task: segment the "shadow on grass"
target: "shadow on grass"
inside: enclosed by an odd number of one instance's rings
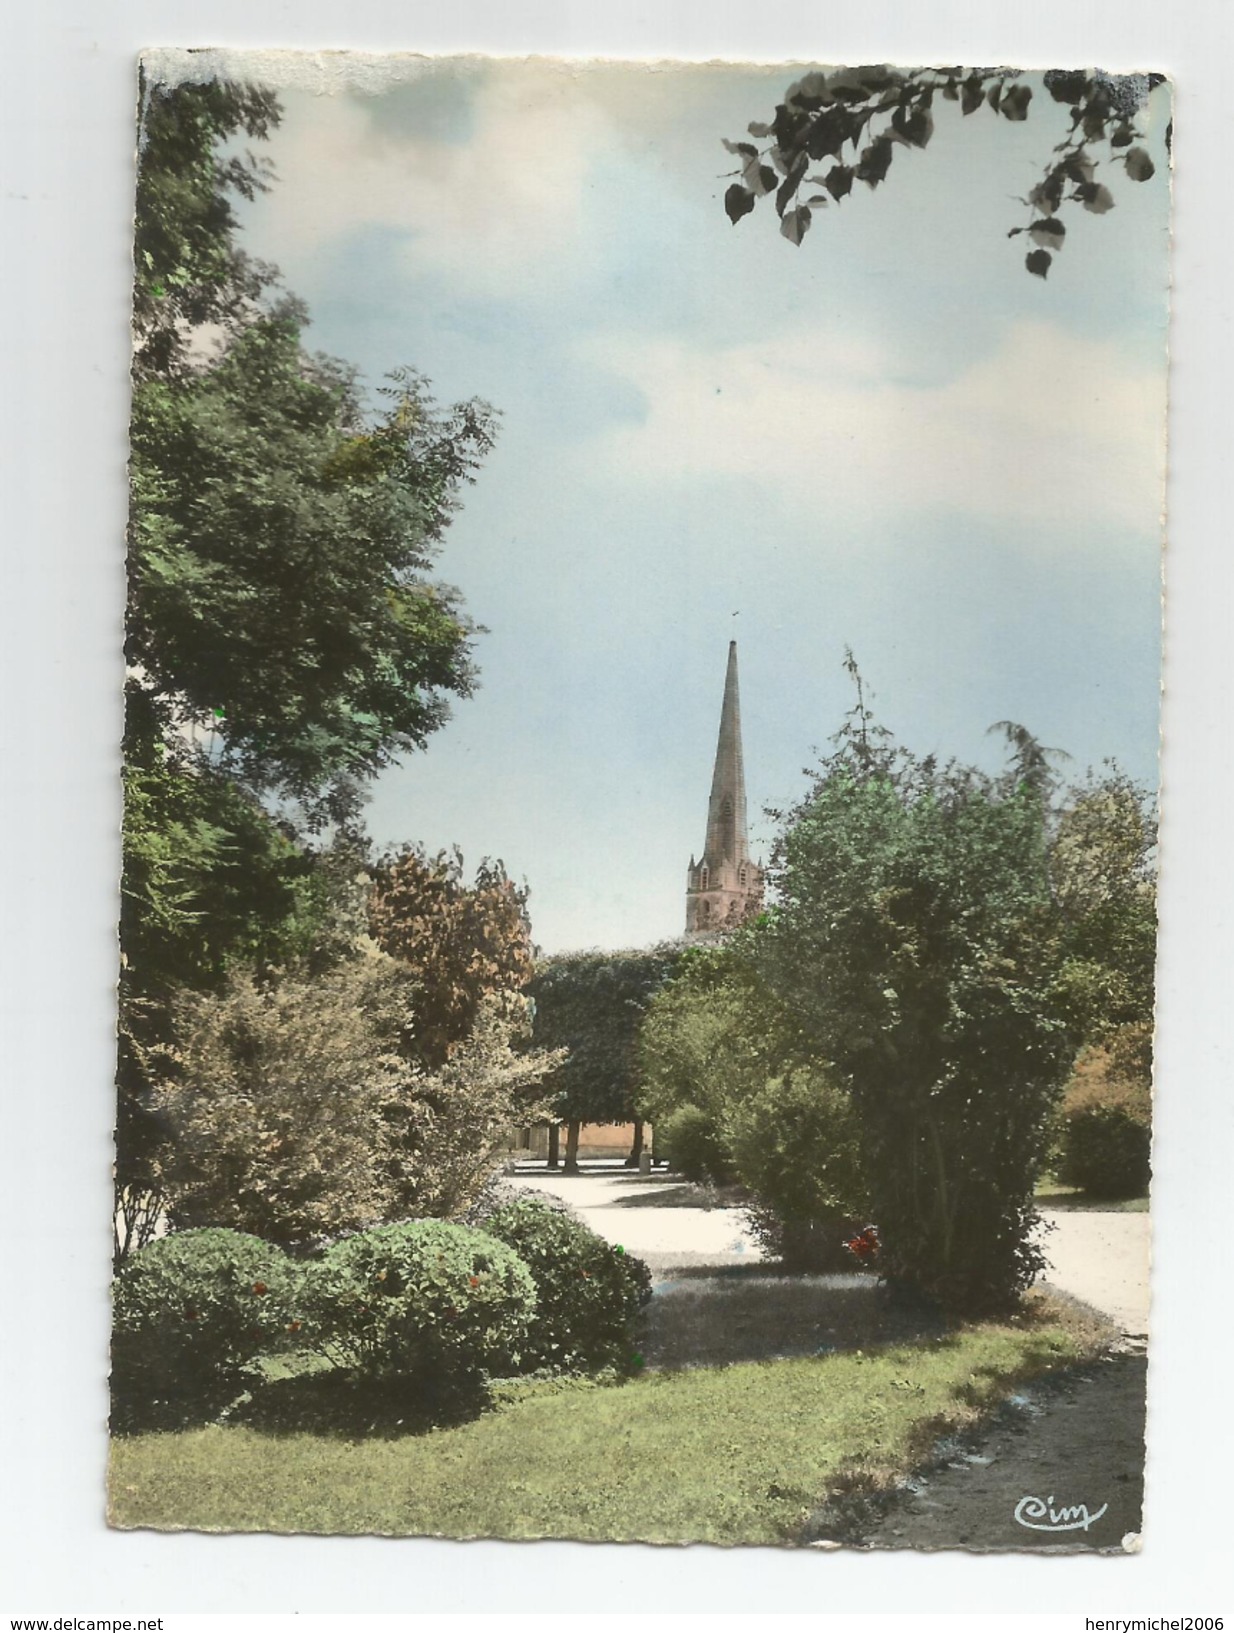
[[[607,1203],[608,1207],[624,1209],[633,1208],[686,1208],[712,1210],[726,1206],[714,1193],[686,1182],[679,1181],[660,1185],[654,1190],[619,1197]]]
[[[699,1366],[718,1366],[790,1356],[822,1355],[937,1337],[947,1332],[950,1324],[935,1307],[906,1300],[863,1273],[789,1276],[776,1266],[743,1265],[695,1275],[685,1269],[660,1282],[646,1311],[640,1343],[647,1367],[668,1370]]]
[[[309,1434],[347,1440],[374,1438],[395,1439],[474,1421],[493,1404],[487,1384],[480,1377],[454,1377],[443,1380],[427,1380],[404,1376],[374,1379],[342,1368],[264,1382],[227,1414],[227,1420],[273,1436]]]

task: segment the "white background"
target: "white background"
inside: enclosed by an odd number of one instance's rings
[[[1216,1562],[1229,1530],[1229,1206],[1234,1108],[1226,1001],[1230,985],[1231,532],[1223,486],[1230,460],[1229,149],[1231,10],[1220,3],[1062,0],[813,4],[518,4],[295,0],[60,0],[5,15],[0,149],[0,316],[4,725],[0,1079],[5,1084],[0,1389],[6,1432],[0,1614],[150,1616],[177,1611],[1081,1611],[1093,1617],[1222,1613]],[[836,1554],[108,1533],[103,1516],[109,1132],[116,899],[129,227],[135,53],[148,44],[288,46],[851,61],[941,61],[1168,70],[1178,82],[1164,787],[1163,957],[1159,1010],[1154,1293],[1147,1539],[1139,1557],[1090,1559]]]

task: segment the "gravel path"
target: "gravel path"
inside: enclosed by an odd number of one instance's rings
[[[739,1208],[703,1205],[704,1192],[660,1171],[644,1177],[613,1160],[588,1163],[578,1176],[547,1171],[542,1164],[521,1166],[512,1180],[520,1189],[551,1193],[565,1199],[597,1234],[646,1260],[658,1280],[673,1271],[755,1265],[764,1257]],[[1148,1213],[1046,1210],[1042,1244],[1049,1263],[1045,1282],[1108,1316],[1122,1332],[1143,1339],[1148,1331],[1150,1237]]]

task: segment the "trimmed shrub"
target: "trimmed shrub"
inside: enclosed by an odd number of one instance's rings
[[[1150,1177],[1151,1097],[1148,1068],[1126,1059],[1117,1039],[1112,1046],[1085,1050],[1063,1100],[1057,1176],[1065,1184],[1077,1186],[1094,1198],[1110,1200],[1140,1196],[1147,1192]]]
[[[761,1091],[734,1112],[732,1135],[733,1160],[741,1180],[754,1197],[748,1211],[751,1224],[764,1249],[790,1269],[817,1272],[851,1269],[854,1263],[842,1244],[854,1225],[864,1220],[869,1205],[861,1160],[859,1127],[848,1096],[818,1069],[803,1069],[769,1080]]]
[[[688,1103],[680,1106],[655,1124],[656,1155],[667,1158],[670,1168],[695,1184],[731,1184],[734,1178],[732,1161],[725,1141],[712,1114],[695,1105]]]
[[[276,1247],[257,1238],[218,1227],[179,1232],[153,1242],[131,1256],[113,1283],[112,1395],[114,1428],[168,1427],[213,1416],[243,1391],[251,1364],[259,1354],[287,1343],[299,1328],[299,1268]]]
[[[451,1222],[429,1219],[379,1226],[335,1244],[306,1270],[306,1340],[338,1363],[371,1375],[411,1375],[421,1382],[461,1384],[480,1375],[511,1353],[519,1353],[537,1303],[533,1276],[516,1252],[490,1234]]]
[[[625,1360],[630,1353],[632,1324],[639,1310],[650,1298],[651,1276],[645,1263],[609,1244],[584,1225],[533,1198],[525,1198],[491,1214],[484,1228],[517,1251],[529,1267],[537,1288],[536,1312],[521,1351],[521,1369],[589,1370]]]

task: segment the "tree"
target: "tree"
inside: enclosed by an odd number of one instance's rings
[[[723,143],[740,160],[739,178],[725,191],[725,210],[734,225],[753,210],[759,198],[773,194],[782,236],[800,247],[817,209],[840,204],[860,181],[872,190],[885,181],[898,149],[925,149],[934,131],[934,107],[943,101],[956,102],[965,118],[983,110],[1016,123],[1027,119],[1034,90],[1024,74],[1004,69],[927,68],[908,71],[878,66],[810,72],[789,86],[771,121],[750,123],[747,131],[754,139]],[[1114,194],[1096,175],[1103,162],[1108,176],[1118,167],[1131,182],[1148,181],[1155,168],[1135,121],[1152,89],[1165,81],[1161,74],[1118,77],[1094,71],[1048,71],[1041,80],[1053,101],[1069,108],[1069,126],[1052,152],[1040,180],[1023,201],[1030,214],[1027,223],[1010,229],[1009,237],[1026,233],[1032,245],[1024,263],[1031,273],[1044,278],[1066,239],[1063,206],[1075,205],[1100,216],[1115,206]],[[802,187],[817,188],[800,202]]]
[[[263,981],[241,969],[215,994],[184,993],[175,1004],[176,1044],[158,1050],[153,1064],[161,1085],[157,1105],[172,1137],[163,1148],[159,1178],[176,1226],[227,1226],[288,1246],[304,1246],[389,1219],[462,1214],[487,1181],[506,1129],[542,1111],[537,1085],[556,1058],[511,1047],[526,1027],[525,1005],[489,997],[481,1007],[468,1036],[439,1070],[425,1070],[407,1043],[415,1033],[415,985],[408,968],[369,945],[352,958],[314,976],[289,975]]]
[[[844,1266],[843,1237],[861,1226],[866,1197],[857,1120],[849,1097],[832,1072],[810,1049],[810,1039],[751,963],[740,932],[721,947],[689,949],[647,1010],[639,1037],[643,1079],[639,1103],[656,1124],[658,1146],[689,1179],[739,1184],[746,1190],[752,1223],[766,1246],[791,1269],[833,1270]]]
[[[155,1085],[149,1070],[151,1052],[172,1042],[172,1001],[181,990],[218,991],[234,968],[268,971],[288,963],[337,959],[354,940],[354,927],[346,921],[363,857],[355,836],[339,835],[330,847],[308,852],[252,795],[177,739],[169,744],[141,726],[127,733],[123,774],[124,804],[120,923],[122,953],[117,1081],[116,1177],[121,1222],[120,1257],[149,1237],[162,1205],[158,1175],[168,1129],[154,1111]],[[130,700],[129,725],[140,720],[142,700]]]
[[[577,1167],[577,1144],[581,1123],[620,1123],[638,1119],[639,1060],[638,1033],[646,1007],[674,967],[683,950],[679,944],[666,943],[641,951],[567,953],[540,961],[527,990],[534,1004],[533,1040],[539,1048],[564,1049],[569,1053],[545,1085],[553,1094],[554,1116],[568,1125],[566,1170]]]
[[[408,372],[397,377],[388,409],[371,422],[361,412],[350,370],[306,355],[300,344],[302,312],[288,304],[252,319],[215,364],[188,376],[147,380],[136,389],[133,406],[127,658],[134,678],[164,732],[195,730],[210,761],[253,788],[308,802],[325,794],[331,817],[347,809],[348,789],[424,742],[448,718],[447,697],[472,691],[471,628],[453,591],[426,577],[458,491],[492,443],[492,415],[478,403],[438,415],[422,381]]]
[[[379,946],[413,972],[416,988],[415,1050],[425,1066],[442,1066],[471,1033],[486,998],[519,993],[531,977],[533,966],[526,890],[513,885],[500,861],[482,860],[473,885],[465,885],[462,854],[457,850],[428,855],[422,846],[409,846],[377,865],[369,905],[369,930]]]
[[[1156,825],[1150,796],[1112,764],[1103,773],[1068,791],[1052,839],[1049,858],[1052,888],[1063,919],[1064,977],[1076,1031],[1086,1044],[1103,1045],[1120,1032],[1129,1028],[1146,1036],[1151,1054],[1151,1029],[1155,995],[1156,921],[1155,863]],[[1151,1064],[1142,1075],[1147,1084]]]
[[[285,962],[320,969],[347,954],[360,927],[339,920],[363,862],[356,816],[366,779],[439,729],[450,700],[473,687],[472,627],[455,592],[431,578],[433,561],[462,489],[493,442],[493,413],[478,401],[438,410],[426,382],[412,370],[395,370],[376,410],[366,406],[351,368],[303,350],[304,309],[279,290],[277,270],[254,261],[239,246],[235,204],[272,184],[269,161],[242,149],[243,138],[264,140],[281,117],[277,99],[261,87],[217,81],[168,87],[142,79],[135,231],[134,346],[127,656],[118,1181],[133,1240],[158,1212],[152,1164],[164,1136],[150,1114],[149,1051],[172,1044],[171,1007],[182,988],[209,994],[245,965],[260,979]],[[309,837],[330,824],[335,838],[325,849]]]
[[[470,636],[455,593],[426,577],[463,486],[492,446],[494,413],[477,400],[438,411],[427,383],[413,369],[394,370],[380,411],[366,411],[350,367],[303,351],[304,309],[278,290],[276,269],[253,262],[238,245],[235,202],[271,185],[269,160],[234,151],[241,134],[264,139],[281,116],[276,97],[257,87],[215,81],[171,88],[143,81],[136,216],[135,332],[128,658],[135,687],[151,705],[143,717],[168,734],[190,730],[210,758],[255,789],[354,802],[354,785],[423,741],[445,719],[447,697],[471,688]]]
[[[192,336],[208,325],[232,337],[251,319],[255,302],[277,278],[273,269],[247,257],[236,242],[235,198],[250,200],[271,184],[270,161],[234,146],[241,135],[264,140],[279,121],[281,111],[275,94],[258,86],[214,80],[171,88],[151,81],[142,69],[140,88],[139,148],[134,243],[134,379],[169,378],[191,370]]]
[[[1050,885],[1047,808],[1041,789],[1015,771],[995,779],[974,768],[916,758],[879,733],[860,694],[857,707],[803,801],[786,817],[771,867],[779,904],[748,937],[753,964],[810,1036],[817,1059],[830,1065],[857,1112],[874,1217],[882,1232],[887,1274],[954,1307],[981,1311],[1008,1306],[1039,1270],[1043,1261],[1032,1240],[1034,1183],[1046,1153],[1051,1115],[1076,1052],[1061,977],[1064,948]]]

